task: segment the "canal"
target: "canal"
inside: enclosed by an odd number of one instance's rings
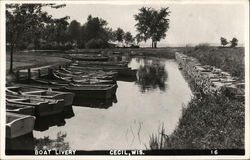
[[[117,81],[118,86],[116,96],[113,100],[97,102],[98,101],[85,100],[89,103],[82,104],[85,106],[72,106],[74,116],[64,120],[61,124],[53,125],[42,131],[34,131],[33,134],[34,138],[39,140],[36,143],[41,146],[47,144],[45,143],[41,144],[43,139],[56,139],[58,135],[63,135],[62,141],[63,139],[62,145],[67,144],[68,148],[80,150],[98,150],[121,149],[145,149],[149,147],[149,143],[150,135],[159,133],[159,129],[163,124],[167,135],[168,134],[172,133],[176,126],[181,115],[182,109],[190,100],[193,94],[178,68],[178,64],[173,60],[168,60],[156,58],[131,58],[129,65],[132,69],[137,69],[137,79],[133,80],[127,79]]]

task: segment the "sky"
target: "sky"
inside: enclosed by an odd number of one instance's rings
[[[230,41],[235,36],[239,41],[239,43],[244,43],[245,17],[245,11],[247,6],[242,3],[220,3],[212,4],[204,3],[200,4],[194,3],[172,3],[166,2],[149,4],[145,0],[141,3],[132,3],[125,4],[116,2],[116,3],[101,3],[94,4],[86,1],[85,4],[73,3],[75,4],[66,4],[66,7],[58,9],[52,9],[46,8],[45,10],[54,17],[58,18],[66,16],[71,16],[69,21],[76,20],[82,24],[84,24],[87,20],[88,15],[90,14],[94,17],[100,17],[108,22],[108,27],[110,27],[114,30],[119,27],[126,31],[132,32],[132,35],[136,35],[137,32],[135,26],[136,22],[134,19],[134,15],[138,13],[138,9],[144,6],[159,9],[162,7],[168,7],[171,12],[169,17],[170,21],[169,29],[166,34],[167,34],[166,38],[162,40],[157,44],[160,46],[176,46],[192,44],[209,43],[220,43],[220,37],[224,37]],[[150,42],[149,41],[141,45],[149,46]]]

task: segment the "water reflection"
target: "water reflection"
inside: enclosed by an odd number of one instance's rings
[[[81,99],[74,99],[74,103],[72,103],[76,106],[87,107],[93,108],[106,109],[112,106],[114,104],[112,103],[117,103],[117,99],[116,94],[113,98],[109,99],[99,99],[95,98]]]
[[[10,138],[6,138],[6,150],[7,152],[13,150],[34,150],[35,147],[34,143],[34,139],[32,131],[31,133],[26,134],[15,138],[9,139]]]
[[[45,136],[42,138],[35,139],[35,149],[38,150],[47,150],[51,149],[51,150],[55,149],[58,150],[62,150],[64,151],[70,149],[69,144],[68,142],[65,142],[65,137],[66,139],[67,135],[66,133],[58,132],[57,135],[56,139],[50,139],[50,137],[49,136]]]
[[[66,124],[65,119],[71,118],[74,117],[74,113],[72,107],[73,106],[69,106],[65,107],[63,112],[58,114],[51,115],[45,116],[38,116],[36,117],[34,129],[37,131],[44,131],[49,129],[50,127],[55,126],[64,126]]]
[[[151,90],[159,88],[161,91],[165,91],[166,89],[166,83],[168,76],[167,72],[165,69],[165,65],[159,62],[161,61],[157,60],[145,60],[144,58],[142,63],[140,59],[134,59],[140,64],[141,64],[138,69],[137,78],[137,82],[135,83],[139,84],[142,93],[148,90]]]

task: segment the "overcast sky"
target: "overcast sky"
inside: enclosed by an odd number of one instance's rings
[[[108,22],[108,26],[114,29],[118,27],[122,28],[125,31],[130,31],[134,35],[136,34],[136,30],[134,26],[136,23],[133,16],[138,13],[138,9],[144,6],[159,9],[162,7],[168,7],[171,12],[169,19],[170,19],[170,26],[165,39],[161,40],[158,46],[175,45],[209,43],[220,43],[220,38],[221,36],[231,40],[234,36],[238,39],[240,43],[244,43],[245,15],[244,11],[246,6],[243,3],[239,4],[196,4],[180,3],[170,4],[166,2],[161,4],[137,4],[133,3],[127,4],[118,4],[120,3],[112,4],[67,4],[66,7],[59,9],[46,9],[53,17],[57,18],[65,16],[70,16],[70,21],[76,20],[82,24],[86,22],[89,14],[95,17],[100,17]]]

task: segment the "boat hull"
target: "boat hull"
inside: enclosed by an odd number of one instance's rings
[[[7,112],[6,115],[6,123],[7,121],[6,128],[6,137],[9,138],[15,138],[29,133],[33,131],[35,122],[35,117],[33,116],[19,114],[11,113]]]

